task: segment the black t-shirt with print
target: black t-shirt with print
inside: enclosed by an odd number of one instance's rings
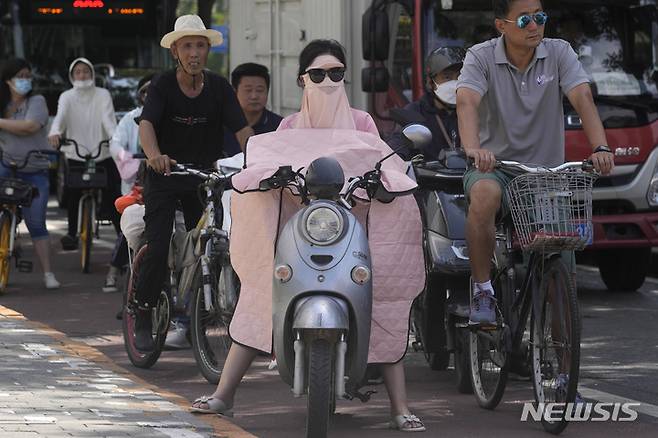
[[[187,97],[181,90],[176,78],[176,70],[170,70],[154,78],[149,87],[146,101],[140,119],[147,120],[153,124],[161,153],[167,155],[181,163],[190,163],[209,168],[215,160],[223,157],[223,132],[224,126],[235,133],[248,125],[233,89],[225,78],[208,71],[204,71],[204,85],[200,94],[193,98]]]

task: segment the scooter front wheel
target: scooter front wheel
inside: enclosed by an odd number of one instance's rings
[[[306,436],[309,438],[321,438],[327,436],[328,425],[330,412],[332,394],[331,387],[333,367],[332,361],[331,346],[327,340],[323,339],[315,339],[310,343],[308,374],[308,386],[307,419]]]

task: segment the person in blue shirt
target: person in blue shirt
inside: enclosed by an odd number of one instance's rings
[[[245,63],[237,66],[231,74],[231,84],[235,90],[240,105],[248,122],[255,134],[260,134],[275,131],[283,117],[266,109],[270,84],[270,75],[268,69],[263,65],[255,63]],[[232,156],[242,151],[234,134],[229,130],[224,129],[224,149],[226,156]]]

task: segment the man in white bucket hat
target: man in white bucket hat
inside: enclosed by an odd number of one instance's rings
[[[150,309],[156,305],[166,274],[169,244],[177,200],[182,204],[187,229],[195,226],[204,209],[197,197],[198,179],[190,176],[170,175],[172,165],[178,162],[190,163],[199,168],[211,168],[216,160],[223,157],[223,129],[230,129],[235,134],[242,148],[253,131],[248,125],[233,89],[225,78],[205,69],[210,47],[220,45],[222,41],[222,33],[205,27],[199,16],[185,14],[176,20],[174,30],[163,36],[160,45],[170,50],[177,63],[176,67],[157,76],[151,81],[139,124],[139,138],[148,163],[148,169],[144,178],[145,234],[148,248],[137,283],[136,298],[136,348],[143,352],[153,351],[154,347],[151,331]]]

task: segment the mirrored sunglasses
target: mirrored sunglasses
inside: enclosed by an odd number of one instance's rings
[[[523,29],[529,25],[533,20],[539,26],[544,25],[548,19],[548,15],[544,12],[539,12],[532,15],[528,14],[519,16],[516,20],[503,19],[504,21],[512,23],[516,23],[517,27]]]
[[[306,71],[309,75],[310,80],[315,83],[319,83],[323,82],[327,74],[333,82],[338,82],[344,79],[345,69],[344,67],[336,67],[328,70],[320,69],[310,69]]]

